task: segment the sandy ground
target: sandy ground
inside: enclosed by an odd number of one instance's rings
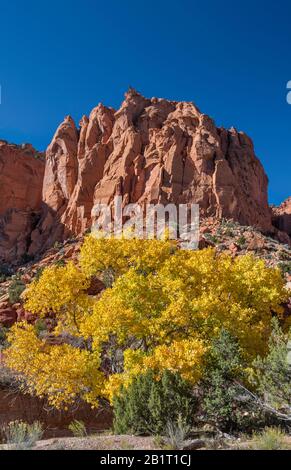
[[[124,435],[102,435],[98,434],[81,438],[75,437],[69,437],[45,439],[38,441],[30,450],[118,450],[175,450],[168,444],[162,444],[160,439],[153,437],[148,437]],[[220,450],[224,449],[233,450],[248,450],[253,449],[254,441],[232,439],[230,440],[214,440],[206,439],[206,445],[200,450]],[[291,436],[286,436],[284,446],[284,450],[291,450]],[[0,450],[11,450],[6,444],[1,444]]]
[[[113,436],[115,435],[97,435],[95,436],[89,436],[82,438],[70,437],[46,439],[38,441],[32,449],[33,450],[114,450],[112,449],[121,450],[154,450],[158,449],[158,446],[154,444],[154,438],[150,437],[143,437],[123,435]],[[1,445],[0,448],[8,450],[7,445]]]

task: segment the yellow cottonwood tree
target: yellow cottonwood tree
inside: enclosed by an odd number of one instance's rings
[[[202,377],[206,367],[205,354],[212,339],[218,335],[222,328],[231,332],[238,340],[246,360],[250,363],[256,356],[265,354],[270,333],[272,315],[282,316],[281,304],[288,296],[279,270],[266,267],[264,262],[249,255],[233,259],[227,254],[218,255],[212,248],[199,251],[180,250],[172,241],[102,238],[87,236],[81,250],[79,267],[69,263],[63,267],[47,268],[38,281],[34,281],[25,292],[27,309],[43,317],[52,312],[56,315],[57,325],[51,335],[64,338],[61,344],[49,344],[45,334],[40,335],[35,327],[25,324],[18,324],[12,328],[9,334],[10,345],[6,352],[6,363],[20,375],[29,391],[48,398],[49,402],[55,406],[62,407],[80,398],[97,407],[99,397],[112,399],[121,385],[128,385],[134,376],[147,369],[158,371],[165,369],[179,372],[183,377],[194,384]],[[111,274],[110,286],[97,296],[90,296],[87,291],[93,275],[103,279],[109,269]]]

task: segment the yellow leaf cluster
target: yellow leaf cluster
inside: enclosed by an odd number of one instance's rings
[[[8,336],[8,340],[11,344],[6,354],[6,361],[9,367],[22,375],[25,379],[25,385],[24,390],[41,397],[46,397],[51,405],[57,408],[71,404],[75,402],[76,398],[81,397],[93,406],[97,406],[99,397],[103,386],[104,377],[100,369],[100,360],[98,355],[92,354],[88,351],[76,348],[68,344],[64,344],[52,346],[45,343],[45,340],[39,339],[36,334],[33,326],[23,323],[19,323],[12,328]]]

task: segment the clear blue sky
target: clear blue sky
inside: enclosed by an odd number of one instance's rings
[[[198,0],[138,0],[57,0],[1,2],[0,55],[0,82],[2,86],[2,103],[0,107],[0,137],[17,143],[30,142],[38,149],[44,149],[64,116],[70,113],[77,121],[101,101],[106,105],[118,107],[129,84],[147,96],[156,96],[179,100],[194,101],[201,110],[213,117],[218,125],[233,126],[248,133],[254,140],[256,152],[264,165],[270,180],[270,202],[277,203],[291,194],[290,182],[291,168],[291,106],[286,103],[287,83],[291,78],[291,2],[287,0]]]

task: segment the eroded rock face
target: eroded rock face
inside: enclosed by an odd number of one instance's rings
[[[95,203],[113,204],[114,195],[122,195],[124,204],[132,202],[147,203],[181,203],[190,202],[199,204],[201,216],[210,216],[231,218],[245,225],[251,225],[267,231],[272,229],[270,212],[267,199],[267,177],[261,164],[255,155],[251,139],[241,132],[234,130],[218,129],[209,117],[201,113],[193,103],[177,102],[154,98],[148,100],[133,90],[129,90],[119,110],[115,111],[100,104],[92,112],[89,117],[82,117],[79,132],[69,116],[59,127],[47,152],[47,161],[44,184],[44,200],[49,216],[58,221],[58,231],[54,228],[49,235],[50,244],[53,238],[83,233],[92,223],[91,212]],[[45,225],[50,225],[44,218],[35,235],[36,242],[46,231]]]
[[[290,236],[291,236],[291,197],[289,197],[278,207],[276,207],[272,209],[273,213],[273,222],[274,224],[280,231],[285,232]]]
[[[46,153],[45,173],[43,160],[34,158],[37,152],[30,146],[18,147],[0,141],[0,258],[15,259],[26,253],[33,256],[49,248],[57,240],[61,241],[73,235],[83,234],[92,224],[92,209],[97,203],[112,205],[116,195],[121,195],[124,203],[195,203],[199,205],[201,217],[228,218],[248,226],[253,226],[265,232],[274,232],[271,210],[268,205],[267,192],[268,179],[260,162],[255,155],[252,141],[247,135],[234,129],[217,128],[212,120],[201,112],[193,103],[171,101],[156,98],[146,99],[134,90],[130,88],[118,112],[101,104],[93,109],[89,117],[83,116],[78,127],[69,115],[59,126]],[[281,237],[288,237],[282,230],[290,234],[290,198],[272,217]]]
[[[42,203],[42,189],[44,169],[44,162],[43,155],[38,153],[31,145],[27,144],[20,146],[9,144],[4,141],[0,141],[0,259],[12,262],[18,259],[26,253],[30,244],[30,236],[33,228],[37,223]]]

